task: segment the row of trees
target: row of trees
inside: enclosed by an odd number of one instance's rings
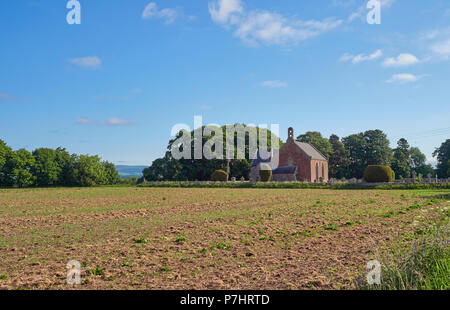
[[[31,153],[24,149],[20,149],[15,151],[8,147],[4,141],[0,140],[0,187],[25,187],[36,186],[40,187],[51,186],[89,186],[117,184],[121,180],[114,164],[102,160],[97,156],[69,154],[64,148],[51,149],[49,148],[40,148],[35,150]]]
[[[318,132],[308,132],[298,136],[296,140],[314,145],[329,161],[329,176],[335,178],[362,178],[365,168],[370,165],[382,165],[391,166],[397,178],[405,178],[410,177],[413,170],[418,174],[425,176],[430,173],[434,176],[436,172],[441,179],[450,176],[449,166],[450,154],[450,139],[443,143],[433,154],[438,160],[437,169],[426,163],[426,156],[416,147],[411,147],[405,138],[399,140],[396,148],[392,149],[385,133],[380,130],[370,130],[365,132],[350,135],[341,139],[336,135],[332,135],[328,140]],[[155,160],[151,166],[143,171],[144,177],[147,181],[179,181],[194,180],[205,181],[209,180],[214,171],[221,169],[227,171],[227,164],[225,160],[188,159],[174,160],[170,151],[175,141],[180,138],[181,133],[173,140],[169,141],[168,150],[163,158]],[[243,177],[248,179],[251,167],[251,161],[248,153],[249,147],[248,134],[245,138],[246,160],[231,160],[229,167],[231,176],[239,179]],[[272,133],[268,130],[268,147],[270,147],[270,137]],[[202,145],[211,138],[203,137]],[[191,143],[191,150],[193,155],[194,139]],[[240,138],[235,136],[235,146]],[[224,136],[226,127],[222,127]],[[226,143],[224,139],[224,149],[226,149]],[[194,131],[190,135],[194,137]]]
[[[431,173],[433,177],[436,172],[440,178],[448,177],[448,168],[443,167],[441,163],[447,163],[448,159],[448,155],[437,156],[439,162],[437,171],[430,165],[426,163],[426,156],[416,147],[411,147],[406,139],[402,138],[397,143],[397,147],[393,149],[390,148],[390,143],[385,133],[380,130],[370,130],[362,133],[353,134],[342,139],[335,135],[331,135],[329,139],[325,138],[318,132],[308,132],[297,137],[298,141],[309,143],[313,145],[326,156],[329,161],[329,171],[330,177],[339,178],[362,178],[365,168],[370,165],[382,165],[391,166],[397,178],[406,178],[411,177],[412,171],[425,176]],[[434,156],[439,153],[441,149],[445,149],[445,142],[441,147],[436,150]]]

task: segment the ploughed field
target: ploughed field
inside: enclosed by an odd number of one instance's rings
[[[447,212],[449,191],[401,190],[249,189],[206,189],[111,187],[99,188],[0,190],[0,288],[9,289],[311,289],[353,289],[353,279],[364,273],[367,262],[376,257],[376,253],[408,246],[414,235]],[[81,262],[81,285],[72,287],[66,283],[66,265],[71,259]]]

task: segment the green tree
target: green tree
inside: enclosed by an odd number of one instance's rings
[[[58,185],[66,186],[70,186],[72,183],[72,175],[73,157],[67,152],[65,148],[58,147],[55,151],[55,161],[57,165],[59,170],[58,179],[56,183]]]
[[[342,139],[345,147],[350,153],[350,163],[347,177],[352,178],[350,177],[362,178],[365,168],[370,165],[383,165],[390,166],[392,159],[392,151],[389,146],[389,141],[385,133],[380,130],[370,130],[363,133],[355,134],[349,136]]]
[[[342,141],[345,147],[349,152],[350,165],[349,163],[346,177],[351,178],[355,177],[358,178],[362,178],[364,171],[367,166],[366,153],[366,140],[364,139],[363,132],[358,134],[353,134],[349,136],[342,139]]]
[[[410,147],[406,139],[403,138],[398,141],[397,146],[393,151],[392,169],[393,169],[395,173],[398,178],[406,178],[410,177],[411,173],[411,168],[410,163],[411,165],[410,154]]]
[[[433,157],[437,157],[437,174],[439,178],[446,178],[450,176],[449,172],[450,164],[449,165],[450,157],[450,139],[447,139],[446,141],[442,143],[440,147],[435,150],[433,154]]]
[[[366,165],[383,165],[390,166],[392,159],[392,151],[388,144],[390,144],[385,133],[380,130],[368,130],[363,135],[365,141],[366,151],[365,149],[366,157]]]
[[[333,152],[333,148],[332,145],[329,140],[323,137],[322,136],[320,132],[308,132],[306,133],[298,136],[296,140],[300,142],[308,143],[312,145],[318,150],[328,159],[329,159],[332,152]]]
[[[175,144],[181,137],[184,132],[179,132],[177,136],[168,143],[168,151],[164,157],[153,162],[151,167],[144,169],[143,173],[144,177],[147,181],[185,181],[189,180],[208,181],[214,171],[221,169],[227,171],[226,151],[227,149],[226,126],[222,126],[216,130],[222,130],[224,151],[223,156],[224,159],[194,159],[194,146],[196,142],[195,138],[200,130],[204,130],[205,126],[189,133],[192,138],[190,140],[190,148],[191,159],[184,158],[179,160],[175,160],[170,152]],[[255,154],[250,154],[250,141],[248,132],[241,137],[235,131],[233,139],[234,147],[240,144],[244,145],[244,153],[245,159],[239,159],[231,160],[230,165],[230,178],[233,177],[239,178],[243,177],[249,179],[251,158]],[[267,130],[267,147],[272,148],[271,141],[272,134],[270,130]],[[261,135],[259,128],[252,127],[251,129],[256,131],[258,137],[257,144],[259,145]],[[207,141],[212,137],[202,136],[201,146],[204,147]],[[238,147],[235,147],[234,152],[235,158],[237,158]],[[276,138],[281,147],[282,143],[278,137],[274,137]],[[236,126],[244,126],[237,123]],[[180,151],[184,151],[180,145]]]
[[[105,161],[101,163],[104,166],[106,178],[106,184],[111,185],[112,185],[120,183],[121,179],[115,166],[115,165],[106,161]]]
[[[410,164],[413,169],[416,169],[424,165],[425,165],[426,160],[426,156],[421,152],[419,148],[415,147],[411,147],[409,150],[410,160]]]
[[[34,184],[34,177],[31,171],[35,164],[35,159],[31,153],[24,149],[20,149],[16,151],[12,157],[12,164],[13,168],[12,173],[15,185],[21,188],[29,186]]]
[[[329,171],[330,177],[336,178],[340,179],[345,177],[348,173],[350,162],[350,153],[345,147],[343,143],[342,143],[337,135],[331,135],[329,140],[332,146],[332,151],[329,158]]]
[[[47,148],[40,148],[33,151],[33,156],[35,160],[35,164],[32,169],[32,174],[36,177],[36,186],[50,186],[57,185],[61,171],[56,160],[57,155],[55,150]]]
[[[7,146],[5,142],[2,140],[0,140],[0,187],[12,186],[11,185],[11,164],[10,160],[13,154],[13,152],[11,148]]]
[[[105,170],[105,166],[101,162],[99,156],[79,155],[74,161],[73,168],[72,172],[74,185],[88,187],[99,185],[103,185],[108,184],[107,174]]]

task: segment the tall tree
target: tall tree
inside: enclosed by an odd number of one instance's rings
[[[406,139],[402,138],[397,142],[397,147],[393,151],[392,170],[393,169],[397,178],[406,178],[410,177],[411,171],[410,162],[411,164],[410,157],[410,147]]]
[[[446,141],[442,143],[440,147],[435,150],[433,154],[433,157],[437,157],[437,173],[438,177],[442,178],[446,178],[450,176],[449,172],[450,164],[450,139],[447,139]]]
[[[341,179],[347,176],[350,163],[350,152],[346,149],[344,145],[340,140],[338,136],[333,134],[331,135],[329,140],[332,146],[332,151],[329,158],[329,171],[330,177]]]
[[[410,164],[413,169],[417,169],[422,166],[425,165],[426,159],[426,158],[425,154],[422,153],[418,147],[411,147],[409,150],[410,160]]]
[[[332,145],[329,140],[323,137],[322,136],[320,132],[306,132],[306,133],[298,136],[296,140],[300,142],[308,143],[312,145],[318,150],[328,159],[329,159],[332,152],[333,152],[333,148]]]
[[[12,159],[12,165],[13,167],[12,172],[12,176],[14,180],[15,185],[21,188],[29,186],[34,184],[34,177],[32,173],[32,170],[35,164],[35,159],[31,153],[24,149],[20,149],[15,151]]]
[[[342,139],[342,141],[345,147],[349,152],[350,164],[347,173],[347,178],[351,178],[355,177],[358,178],[362,178],[364,171],[366,167],[366,140],[364,139],[363,132],[358,134],[353,134],[349,136]]]
[[[10,158],[12,157],[13,153],[12,149],[6,145],[6,143],[2,140],[0,140],[0,187],[11,186],[11,182],[10,177],[11,171]]]
[[[102,162],[102,163],[105,170],[106,184],[110,185],[117,184],[120,182],[120,177],[116,168],[115,165],[106,161]]]
[[[380,130],[370,130],[363,133],[354,134],[344,138],[342,140],[346,148],[350,153],[349,175],[346,177],[351,177],[362,178],[365,168],[369,165],[390,165],[392,160],[392,151],[389,146],[389,141],[385,133]]]
[[[388,144],[390,144],[385,133],[380,130],[368,130],[363,135],[365,141],[366,151],[365,149],[366,157],[366,165],[390,165],[392,160],[392,151]]]
[[[32,172],[36,179],[36,186],[50,186],[57,185],[61,169],[58,164],[56,160],[57,155],[55,150],[47,148],[40,148],[33,151],[33,155],[35,159],[35,164],[33,167]]]

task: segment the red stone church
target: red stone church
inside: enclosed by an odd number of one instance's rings
[[[324,183],[328,182],[328,161],[315,147],[307,143],[295,141],[293,128],[289,128],[288,133],[288,139],[279,152],[279,167],[273,171],[272,181],[276,181],[280,182],[285,181],[294,181],[318,183]],[[259,170],[260,164],[271,161],[269,160],[262,160],[258,154],[257,159],[253,160],[250,177],[252,181],[259,181]]]

